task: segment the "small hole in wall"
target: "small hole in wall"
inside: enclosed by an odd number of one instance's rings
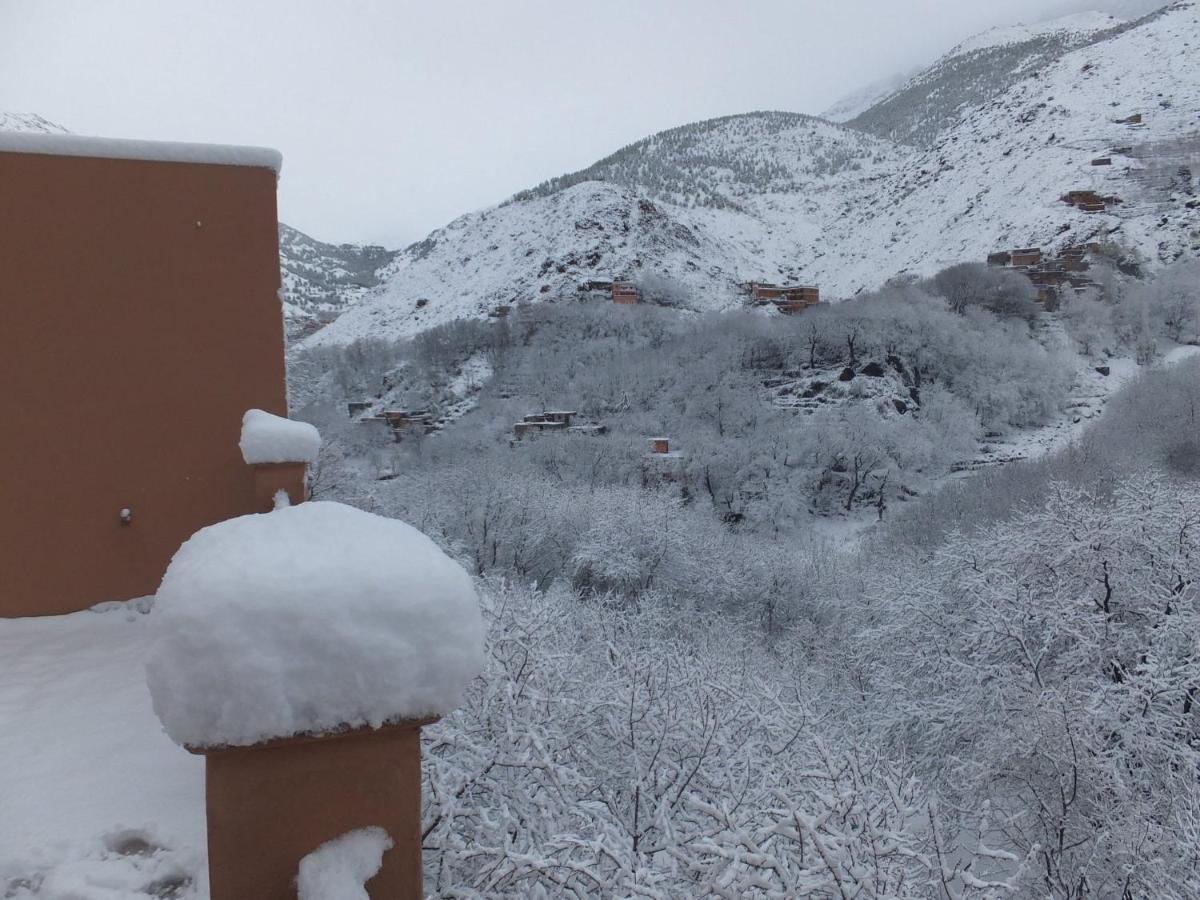
[[[127,507],[121,509],[119,513],[119,519],[122,526],[129,526],[132,522],[132,509]]]

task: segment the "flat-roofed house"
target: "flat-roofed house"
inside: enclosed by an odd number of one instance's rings
[[[1037,247],[1033,248],[1025,248],[1012,251],[1011,258],[1011,263],[1013,267],[1025,267],[1036,266],[1040,264],[1042,260],[1042,252],[1040,248]]]
[[[633,305],[641,302],[641,293],[639,288],[634,282],[626,281],[613,281],[611,289],[611,294],[613,302],[620,305]]]
[[[812,285],[779,285],[760,282],[750,282],[749,287],[750,301],[752,305],[773,305],[782,312],[789,313],[799,312],[820,302],[820,288]]]

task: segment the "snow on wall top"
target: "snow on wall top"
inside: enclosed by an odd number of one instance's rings
[[[282,157],[279,151],[267,148],[225,145],[134,140],[93,137],[59,133],[31,133],[0,130],[0,152],[6,152],[96,158],[121,159],[268,168],[279,174],[282,166]]]
[[[311,424],[288,419],[257,409],[251,409],[244,414],[239,445],[245,462],[250,465],[286,463],[316,463],[321,444],[321,437],[316,427]]]
[[[404,523],[331,502],[310,502],[269,513],[239,517],[200,530],[181,547],[168,566],[148,621],[151,643],[145,670],[154,708],[172,740],[189,747],[248,746],[272,739],[386,724],[448,713],[459,704],[464,689],[483,667],[483,630],[476,591],[469,575],[420,531]]]

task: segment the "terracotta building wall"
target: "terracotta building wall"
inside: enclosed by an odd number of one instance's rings
[[[252,406],[286,416],[275,175],[270,168],[0,152],[0,430],[0,616],[59,613],[154,592],[173,551],[200,526],[256,510],[254,473],[241,459],[238,443],[242,413]],[[133,511],[128,526],[119,520],[122,507]]]

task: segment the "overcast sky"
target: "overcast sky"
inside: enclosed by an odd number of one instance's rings
[[[664,128],[725,114],[768,108],[815,113],[864,85],[930,61],[966,37],[992,25],[1035,21],[1088,7],[1128,13],[1155,6],[1154,0],[711,0],[477,0],[357,0],[350,2],[295,0],[0,0],[0,110],[37,113],[80,134],[269,145],[285,155],[280,194],[281,219],[319,238],[404,245],[466,211],[486,206],[548,177],[585,166],[615,149]]]

